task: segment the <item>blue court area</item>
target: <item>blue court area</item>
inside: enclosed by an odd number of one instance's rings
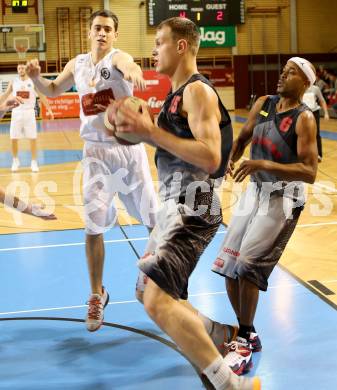
[[[37,156],[37,161],[40,166],[72,162],[77,161],[81,161],[82,157],[82,150],[39,150]],[[19,158],[21,167],[30,167],[31,159],[31,155],[30,151],[26,150],[21,150],[17,153]],[[12,163],[12,155],[10,151],[0,153],[0,168],[10,168]]]
[[[0,266],[2,278],[0,300],[0,389],[23,389],[27,390],[50,389],[89,390],[128,389],[179,390],[202,389],[203,385],[192,365],[184,358],[170,341],[152,322],[134,297],[134,290],[137,274],[136,257],[144,252],[148,232],[141,226],[128,226],[123,228],[117,227],[106,234],[106,258],[104,283],[110,294],[110,302],[105,311],[106,325],[95,333],[88,333],[83,322],[86,312],[85,303],[89,293],[89,286],[85,255],[84,232],[80,230],[6,235],[0,236]],[[260,375],[264,390],[331,390],[336,388],[337,358],[336,311],[278,267],[271,276],[269,292],[261,294],[255,325],[262,339],[263,350],[253,356],[254,366],[250,375]],[[221,322],[236,323],[225,291],[223,278],[208,271],[226,231],[222,227],[204,254],[192,277],[189,291],[191,302],[204,313]]]

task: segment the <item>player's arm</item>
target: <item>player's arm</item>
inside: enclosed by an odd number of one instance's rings
[[[249,112],[247,120],[243,126],[239,134],[238,138],[235,139],[230,153],[227,166],[226,173],[233,177],[234,174],[235,164],[242,156],[244,152],[246,147],[251,141],[253,133],[257,118],[260,113],[267,96],[263,96],[258,98]]]
[[[115,102],[114,106],[115,116],[119,109],[124,119],[117,126],[117,130],[137,134],[147,143],[161,147],[179,158],[201,168],[208,173],[213,173],[217,171],[221,161],[221,137],[219,125],[220,119],[220,112],[218,106],[218,99],[216,94],[210,87],[203,83],[198,81],[185,88],[183,99],[183,110],[188,120],[192,132],[195,138],[191,139],[184,139],[173,134],[155,125],[152,121],[150,115],[144,106],[142,113],[132,111],[119,102]]]
[[[62,72],[58,76],[55,80],[49,80],[41,77],[41,69],[39,65],[39,61],[36,59],[27,62],[26,71],[27,75],[31,78],[35,86],[40,92],[49,97],[56,97],[66,91],[74,85],[74,76],[75,58],[68,62]]]
[[[297,141],[297,153],[299,162],[295,163],[285,164],[275,162],[267,160],[249,160],[242,163],[234,175],[235,181],[241,181],[248,175],[254,172],[261,170],[269,172],[281,179],[289,181],[303,181],[309,183],[314,183],[316,177],[317,169],[318,154],[317,150],[316,133],[317,129],[314,117],[311,111],[308,110],[301,113],[298,118],[296,125]]]
[[[35,88],[36,93],[40,99],[41,103],[46,107],[48,115],[50,115],[51,119],[54,119],[54,115],[50,105],[48,101],[48,100],[45,95],[44,95],[36,89]]]
[[[123,51],[119,51],[113,56],[112,63],[115,67],[123,73],[124,79],[129,81],[133,83],[137,88],[142,90],[146,88],[145,80],[143,78],[143,74],[140,66],[135,63],[131,55]]]
[[[0,186],[0,203],[6,204],[5,205],[23,213],[27,214],[47,220],[52,220],[57,219],[55,215],[46,211],[44,207],[33,203],[27,203],[23,201],[19,198],[11,194],[6,194],[5,190]]]
[[[184,139],[176,136],[160,128],[155,129],[152,133],[152,140],[155,144],[181,159],[202,169],[208,173],[213,173],[217,171],[221,162],[221,134],[219,125],[221,116],[218,105],[218,98],[214,90],[204,83],[197,81],[189,85],[185,88],[183,96],[182,113],[186,115],[194,139]]]
[[[267,97],[268,96],[263,96],[257,99],[257,100],[249,112],[247,120],[243,126],[241,130],[237,139],[233,143],[232,151],[230,155],[230,159],[234,162],[238,161],[242,156],[246,147],[251,141],[253,133],[254,127],[255,127],[257,118]]]
[[[3,104],[7,99],[13,92],[13,89],[12,82],[9,82],[9,83],[6,90],[0,97],[0,104]]]

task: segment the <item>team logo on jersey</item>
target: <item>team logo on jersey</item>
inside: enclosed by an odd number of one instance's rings
[[[284,118],[283,118],[280,124],[279,128],[283,133],[284,131],[284,133],[288,131],[293,122],[293,119],[290,117],[286,117]]]
[[[106,80],[110,78],[110,70],[109,72],[108,68],[102,68],[101,72],[101,76]]]

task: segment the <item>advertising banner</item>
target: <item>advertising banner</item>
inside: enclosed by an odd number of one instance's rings
[[[170,89],[170,82],[167,76],[161,75],[153,70],[145,70],[143,74],[145,81],[146,79],[147,87],[145,91],[135,90],[134,95],[146,101],[151,109],[152,113],[155,114],[159,113],[166,96]],[[47,98],[51,106],[55,119],[62,118],[66,118],[79,117],[80,108],[79,103],[79,98],[77,93],[66,93],[55,98]],[[42,104],[41,113],[43,119],[50,119],[45,108]]]

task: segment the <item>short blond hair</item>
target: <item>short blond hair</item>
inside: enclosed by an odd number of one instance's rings
[[[174,40],[185,39],[188,43],[191,51],[195,56],[199,50],[200,40],[200,34],[198,29],[194,22],[186,18],[178,17],[173,17],[163,21],[158,25],[157,30],[159,30],[166,26],[170,27],[172,33],[172,37]]]

